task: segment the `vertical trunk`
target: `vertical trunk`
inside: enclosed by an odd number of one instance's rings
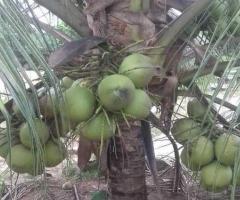
[[[110,147],[109,156],[110,163],[109,170],[109,184],[110,200],[146,200],[147,198],[145,178],[145,166],[144,147],[141,135],[141,125],[139,121],[129,121],[131,128],[128,128],[127,124],[123,123],[119,124],[121,132],[120,135],[116,136]]]

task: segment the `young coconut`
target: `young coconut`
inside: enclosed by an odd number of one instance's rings
[[[146,86],[151,80],[154,74],[154,67],[151,62],[151,58],[147,56],[138,53],[134,53],[130,55],[126,57],[125,57],[121,64],[119,68],[119,73],[124,75],[130,78],[133,82],[137,89],[138,88],[142,88]]]
[[[230,166],[225,166],[216,161],[213,162],[203,167],[201,171],[200,178],[200,183],[202,187],[209,191],[214,192],[218,192],[222,191],[228,187],[231,183],[232,179],[232,170]]]
[[[82,87],[77,85],[77,86],[67,89],[64,94],[65,101],[65,105],[63,105],[65,111],[67,116],[70,120],[71,121],[78,123],[88,120],[93,114],[94,112],[96,101],[95,97],[91,90],[85,87]]]
[[[55,101],[56,97],[52,92],[51,97],[48,95],[46,95],[40,98],[39,102],[39,106],[41,114],[47,119],[51,119],[54,118],[54,112],[58,113],[57,112],[57,109],[55,103],[56,105]],[[54,109],[55,107],[55,111]]]
[[[184,147],[180,155],[180,157],[182,164],[184,164],[186,168],[187,168],[193,171],[197,171],[201,169],[197,166],[196,166],[191,162],[189,153],[188,148],[188,146],[184,146]]]
[[[217,160],[221,163],[225,165],[234,165],[235,158],[238,152],[239,154],[240,150],[240,137],[237,136],[232,134],[225,134],[227,133],[223,134],[216,140],[215,145],[215,152]]]
[[[57,95],[57,91],[53,88],[50,88],[49,92],[47,94],[40,98],[39,102],[39,106],[41,114],[47,119],[53,119],[61,110],[61,108],[59,104],[63,101],[63,96],[61,94]],[[60,93],[64,90],[60,90],[59,93]]]
[[[183,144],[187,142],[188,141],[192,141],[192,140],[200,135],[202,135],[204,132],[199,124],[194,121],[194,120],[187,118],[183,118],[175,121],[171,130],[171,132],[174,138],[178,143]]]
[[[187,107],[187,112],[189,117],[197,121],[202,122],[203,119],[204,121],[204,118],[207,112],[207,107],[202,104],[198,99],[193,99],[193,100],[188,102]],[[208,116],[207,115],[205,120],[207,124],[208,123],[212,121],[211,118],[212,120],[211,111],[210,113],[209,111]]]
[[[10,146],[9,141],[7,137],[7,135],[4,135],[0,134],[0,155],[1,157],[6,158],[9,152]],[[11,146],[13,146],[20,143],[19,139],[15,136],[11,136]]]
[[[64,144],[59,141],[58,142],[54,142],[51,140],[49,140],[46,144],[44,150],[45,150],[44,159],[46,167],[54,167],[61,163],[66,157],[66,153],[67,151],[64,145]]]
[[[49,130],[47,126],[41,119],[37,118],[36,118],[33,120],[35,124],[35,130],[33,130],[33,133],[32,133],[28,124],[29,123],[25,123],[21,126],[19,134],[20,140],[22,144],[28,148],[32,148],[32,138],[34,138],[32,134],[37,134],[34,136],[38,137],[38,138],[42,144],[45,144],[49,138]]]
[[[183,161],[184,164],[191,169],[195,169],[198,170],[203,166],[213,161],[214,157],[214,145],[212,141],[206,137],[205,136],[201,136],[199,137],[191,143],[186,145],[184,148],[185,150],[184,154],[185,153]]]
[[[61,82],[61,86],[66,89],[70,88],[72,85],[74,81],[74,79],[73,81],[70,77],[66,76],[62,78]]]
[[[14,146],[10,148],[11,153],[9,153],[6,159],[6,162],[10,168],[14,171],[18,173],[28,173],[32,175],[39,175],[43,173],[43,169],[41,166],[41,162],[36,160],[34,157],[33,152],[25,147],[24,145],[20,144]]]
[[[100,99],[100,101],[105,108],[110,111],[118,111],[124,108],[132,101],[135,87],[134,86],[133,82],[127,77],[122,75],[116,74],[105,77],[98,86],[98,88],[97,92]]]
[[[150,98],[146,92],[142,90],[138,89],[134,90],[133,98],[132,100],[123,110],[126,115],[135,119],[142,119],[146,118],[149,114],[152,106],[152,103]]]
[[[81,133],[84,137],[90,140],[101,140],[102,137],[104,140],[114,136],[116,128],[116,124],[115,124],[114,120],[109,117],[107,118],[103,112],[102,112],[88,122],[85,123],[82,128]]]

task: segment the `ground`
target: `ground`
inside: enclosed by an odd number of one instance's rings
[[[91,200],[93,194],[97,192],[102,190],[107,191],[107,185],[106,181],[104,177],[98,177],[91,169],[80,176],[75,174],[79,173],[76,167],[72,166],[66,173],[66,169],[62,166],[67,164],[64,163],[56,167],[46,171],[50,176],[46,178],[45,182],[41,182],[39,178],[34,180],[28,175],[22,175],[18,177],[17,185],[12,187],[12,191],[16,191],[16,199],[27,200],[38,200],[36,199],[53,200]],[[173,180],[165,178],[165,184],[161,183],[159,184],[163,191],[158,191],[153,183],[152,179],[148,170],[146,170],[147,183],[148,193],[148,200],[157,200],[168,199],[175,200],[185,200],[184,196],[180,194],[176,195],[167,192]],[[166,177],[169,177],[170,174],[174,174],[172,167],[166,164],[164,166],[164,170],[159,170],[159,178],[163,171],[166,170]],[[5,197],[3,194],[2,200],[11,200],[9,191],[5,191]],[[0,160],[0,165],[5,166],[4,160]],[[6,179],[6,184],[10,184],[10,179]],[[17,177],[15,175],[12,180],[15,182]],[[162,162],[159,166],[159,169],[163,167]],[[67,172],[71,177],[66,176]]]

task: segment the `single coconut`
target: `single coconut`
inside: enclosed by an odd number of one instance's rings
[[[42,97],[41,98],[39,101],[39,106],[41,114],[47,119],[53,119],[59,111],[60,113],[61,108],[59,107],[59,103],[61,103],[57,100],[62,98],[61,97],[63,96],[59,95],[59,98],[58,98],[55,90],[53,89],[55,88],[50,88],[50,89],[49,93]]]
[[[20,144],[19,144],[12,147],[11,148],[10,152],[7,157],[6,160],[7,163],[10,168],[14,171],[18,173],[28,173],[32,175],[38,175],[43,173],[43,169],[41,166],[41,162],[34,158],[33,152],[25,147],[24,145]]]
[[[67,152],[65,147],[60,141],[56,142],[54,142],[51,140],[49,140],[46,144],[44,150],[45,151],[44,158],[45,163],[46,167],[52,167],[56,166],[62,162],[66,157],[66,152]]]
[[[199,167],[194,165],[191,161],[190,159],[190,155],[188,150],[188,146],[185,146],[182,151],[180,155],[181,162],[189,169],[193,171],[197,171],[201,169]]]
[[[178,143],[183,144],[187,142],[187,141],[191,141],[198,136],[204,133],[200,125],[193,120],[188,118],[183,118],[175,121],[171,130],[171,132],[174,138]]]
[[[66,76],[62,78],[61,82],[61,86],[65,88],[66,89],[70,88],[72,85],[74,81],[74,79],[73,81],[70,77]]]
[[[189,167],[191,170],[191,165],[193,169],[199,169],[203,166],[213,161],[214,157],[214,145],[212,141],[206,137],[205,136],[201,136],[199,137],[191,143],[186,146],[185,148],[187,152],[184,154],[188,154],[184,157],[186,157],[185,165],[188,166],[186,163],[189,163]]]
[[[56,107],[52,101],[54,101],[54,99],[50,100],[52,99],[47,95],[45,96],[43,96],[39,101],[39,106],[41,114],[45,117],[45,118],[50,119],[54,118],[54,106]],[[57,114],[57,110],[56,108],[55,111]]]
[[[137,88],[141,88],[146,86],[151,80],[153,76],[154,72],[154,67],[151,62],[151,58],[147,56],[138,53],[134,53],[130,55],[126,57],[125,57],[121,64],[119,68],[119,73],[124,75],[130,78],[133,82],[136,87]]]
[[[9,152],[10,148],[10,146],[13,146],[20,143],[19,139],[15,136],[11,136],[11,145],[6,134],[2,135],[4,134],[0,134],[0,155],[1,157],[6,158]]]
[[[65,91],[64,95],[65,99],[64,112],[66,112],[67,117],[72,121],[77,123],[88,120],[93,114],[94,112],[96,101],[95,97],[91,90],[85,87],[76,86],[70,88]]]
[[[88,122],[85,123],[82,128],[81,133],[84,137],[90,140],[101,140],[101,138],[106,139],[111,137],[114,136],[116,128],[116,124],[115,123],[110,117],[108,118],[106,117],[104,113],[101,113],[99,114]]]
[[[134,86],[133,82],[127,77],[122,75],[116,74],[108,76],[102,80],[98,86],[98,88],[97,92],[100,99],[100,101],[105,108],[110,111],[118,111],[124,108],[132,101],[135,87]]]
[[[187,105],[187,112],[189,117],[195,120],[202,122],[203,119],[204,121],[204,118],[207,112],[207,107],[202,104],[198,99],[194,99],[190,101],[189,101]],[[210,121],[208,121],[211,117],[210,118],[211,114],[210,111],[206,117],[205,121],[208,123]]]
[[[146,92],[140,89],[135,89],[137,90],[134,90],[133,98],[131,102],[123,109],[124,113],[128,115],[127,116],[131,117],[135,119],[142,119],[146,118],[149,114],[152,106],[152,102],[150,98]]]
[[[215,145],[215,152],[217,160],[221,163],[225,165],[233,165],[235,160],[235,158],[237,153],[240,152],[240,137],[237,136],[232,134],[223,134],[216,140]]]
[[[33,121],[35,125],[35,128],[34,126],[32,131],[31,131],[29,126],[28,123],[25,123],[21,126],[19,134],[20,140],[22,144],[29,148],[32,148],[33,146],[32,141],[36,139],[39,139],[42,144],[45,144],[49,138],[49,131],[47,126],[41,119],[35,118]]]
[[[209,191],[215,192],[219,192],[224,190],[225,189],[231,184],[232,178],[232,170],[230,166],[225,166],[216,161],[213,162],[203,167],[201,171],[200,178],[200,183],[202,187]]]

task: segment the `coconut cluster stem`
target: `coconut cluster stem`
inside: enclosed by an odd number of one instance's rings
[[[175,141],[170,135],[168,131],[167,131],[165,127],[163,127],[159,121],[159,119],[152,113],[151,112],[148,118],[148,119],[152,124],[155,127],[165,134],[165,135],[171,143],[173,147],[175,156],[175,164],[176,162],[175,171],[176,175],[175,176],[175,180],[173,188],[173,191],[176,192],[178,191],[179,181],[180,183],[180,177],[179,179],[181,165],[180,164],[180,158],[177,145]]]

